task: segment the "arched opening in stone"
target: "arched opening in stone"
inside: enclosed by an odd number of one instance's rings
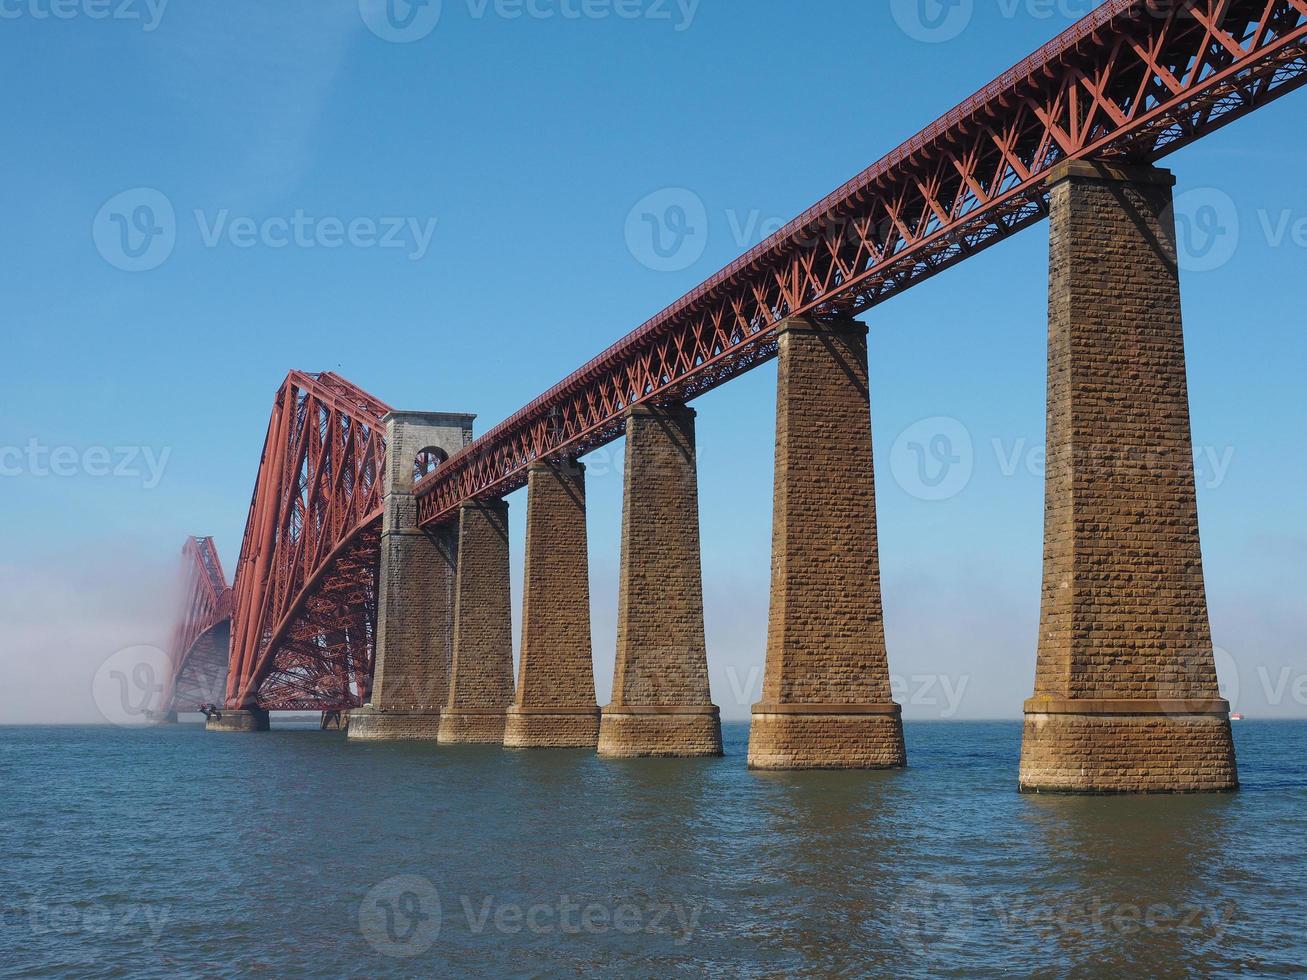
[[[414,461],[413,474],[413,482],[416,484],[432,473],[448,459],[448,454],[443,450],[437,447],[427,447],[417,454]]]

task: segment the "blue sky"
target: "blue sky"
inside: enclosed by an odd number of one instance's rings
[[[166,636],[170,571],[186,534],[214,534],[229,570],[234,567],[272,396],[288,369],[335,370],[398,408],[476,412],[482,432],[1061,30],[1093,3],[970,0],[932,29],[910,3],[605,0],[454,0],[415,10],[408,43],[393,42],[372,0],[287,0],[274,4],[69,0],[5,0],[0,15],[7,148],[0,250],[4,352],[0,534],[0,658],[27,695],[0,703],[0,721],[94,717],[88,678],[114,650]],[[882,564],[892,667],[910,717],[1015,717],[1032,686],[1041,559],[1047,239],[1041,226],[869,313]],[[1256,715],[1307,713],[1304,654],[1307,535],[1301,377],[1307,354],[1297,283],[1307,268],[1307,187],[1301,180],[1306,94],[1290,97],[1170,158],[1193,221],[1220,232],[1216,253],[1196,253],[1183,279],[1202,528],[1214,631],[1237,702]],[[761,677],[770,531],[774,367],[766,366],[699,400],[705,585],[714,695],[728,716],[745,717]],[[611,682],[621,488],[619,443],[591,461],[591,539],[597,678],[602,702]],[[175,216],[166,249],[134,259],[118,247],[111,211],[125,201],[164,200]],[[937,496],[915,480],[906,444],[943,433],[971,448],[971,466]],[[648,199],[682,207],[702,238],[666,262],[638,232]],[[26,452],[30,445],[74,458],[63,477]],[[526,498],[515,494],[515,590]]]

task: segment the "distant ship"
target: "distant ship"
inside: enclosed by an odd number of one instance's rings
[[[1230,719],[1233,723],[1233,721],[1244,721],[1244,715],[1238,712],[1230,714]]]

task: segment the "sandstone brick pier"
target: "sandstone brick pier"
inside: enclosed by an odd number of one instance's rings
[[[891,768],[905,765],[906,757],[899,705],[892,703],[881,603],[867,369],[867,327],[855,321],[821,322],[791,319],[780,325],[771,592],[765,674],[761,702],[753,707],[748,766],[761,769],[842,768]]]
[[[1026,791],[1101,792],[1172,792],[1233,790],[1238,784],[1227,703],[1219,697],[1205,591],[1197,512],[1172,199],[1173,176],[1166,170],[1070,162],[1051,173],[1051,265],[1044,579],[1035,696],[1026,703],[1019,785]]]
[[[528,501],[521,646],[516,700],[507,717],[504,745],[515,748],[596,747],[601,714],[596,702],[591,643],[589,571],[586,520],[584,465],[570,459],[559,463],[535,463],[528,472]]]
[[[439,742],[497,744],[504,741],[506,713],[514,698],[511,605],[509,571],[508,504],[501,500],[465,502],[459,509],[459,550],[455,592],[453,656],[448,701],[440,717]]]
[[[599,755],[615,757],[721,755],[722,749],[719,713],[710,696],[704,626],[694,411],[681,405],[657,408],[638,404],[627,413],[623,512],[616,663],[612,699],[603,712],[598,747]]]

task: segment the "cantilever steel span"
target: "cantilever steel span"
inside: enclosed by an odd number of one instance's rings
[[[166,716],[179,711],[196,711],[200,705],[216,703],[224,697],[229,659],[229,630],[232,596],[212,538],[188,538],[182,553],[183,611],[174,633],[169,653],[172,671],[160,705],[160,712]]]
[[[1045,174],[1061,160],[1091,158],[1151,163],[1307,82],[1307,0],[1109,0],[1104,5],[701,285],[456,455],[417,488],[422,525],[444,522],[463,499],[503,495],[525,484],[527,465],[539,458],[584,454],[618,437],[629,405],[690,399],[774,356],[773,327],[789,315],[854,316],[1046,216]]]
[[[371,677],[385,449],[383,419],[390,408],[335,374],[290,373],[277,394],[243,540],[235,585],[227,707],[290,710],[340,710],[365,704]]]

